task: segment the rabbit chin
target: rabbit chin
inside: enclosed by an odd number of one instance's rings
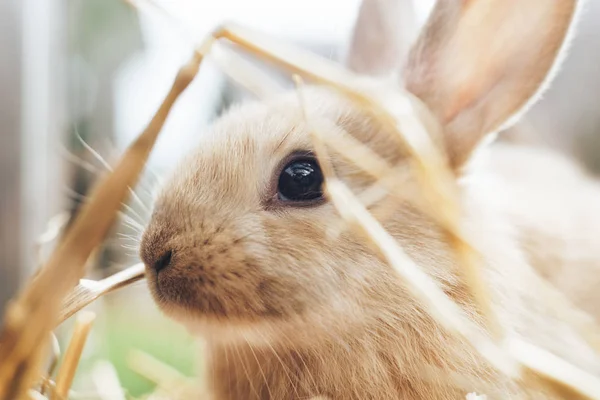
[[[203,315],[176,304],[161,304],[160,308],[167,316],[184,326],[192,336],[201,337],[211,343],[218,344],[227,344],[244,343],[256,346],[270,346],[275,343],[289,341],[292,336],[296,344],[312,342],[318,335],[313,334],[318,330],[329,330],[327,319],[324,315],[324,310],[314,310],[301,314],[283,317],[261,318],[225,317],[210,315]],[[305,329],[309,326],[315,329]]]

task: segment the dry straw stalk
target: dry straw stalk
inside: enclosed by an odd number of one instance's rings
[[[136,182],[149,154],[174,103],[196,75],[202,58],[202,53],[196,51],[189,63],[180,70],[171,89],[147,128],[130,146],[112,172],[105,177],[94,190],[52,255],[36,276],[9,305],[0,338],[0,399],[13,400],[27,397],[27,391],[40,374],[39,366],[47,348],[49,334],[58,321],[61,305],[65,296],[77,283],[84,274],[84,267],[93,250],[99,246],[109,230],[123,202]]]
[[[144,278],[144,264],[138,263],[106,278],[100,281],[82,280],[67,296],[64,300],[59,314],[58,325],[70,317],[100,297],[114,291],[127,286]]]
[[[77,317],[73,334],[66,351],[64,357],[61,367],[58,372],[56,381],[55,398],[61,399],[66,398],[73,381],[78,364],[86,341],[96,316],[93,312],[83,312]]]

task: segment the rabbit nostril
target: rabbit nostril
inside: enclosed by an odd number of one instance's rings
[[[174,253],[170,250],[166,252],[154,263],[154,265],[153,266],[156,272],[160,272],[161,271],[170,265],[172,257],[172,253]]]

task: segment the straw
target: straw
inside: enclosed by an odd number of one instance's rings
[[[101,243],[111,226],[124,199],[130,194],[129,189],[136,181],[164,123],[175,101],[196,75],[203,56],[201,52],[196,51],[189,63],[180,70],[171,89],[147,128],[128,149],[113,171],[98,184],[44,267],[39,273],[9,305],[6,311],[4,325],[0,335],[0,399],[13,400],[25,397],[27,390],[39,375],[39,365],[48,343],[47,337],[50,331],[55,325],[64,296],[84,274],[84,266],[95,248]]]
[[[58,372],[56,382],[56,395],[59,399],[66,398],[73,381],[77,367],[86,341],[96,316],[93,312],[82,312],[76,319],[73,335],[65,353],[61,367]]]

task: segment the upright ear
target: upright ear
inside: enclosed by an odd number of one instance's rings
[[[417,35],[416,19],[413,7],[413,0],[363,0],[358,12],[346,59],[347,67],[357,73],[374,76],[382,76],[396,74],[400,67],[405,61],[407,55]]]
[[[460,168],[469,158],[475,148],[487,134],[500,130],[516,119],[517,115],[524,112],[540,95],[555,73],[571,33],[576,14],[581,7],[581,0],[438,0],[436,5],[425,27],[410,53],[404,77],[407,89],[421,99],[437,117],[443,126],[449,158],[454,168]]]

